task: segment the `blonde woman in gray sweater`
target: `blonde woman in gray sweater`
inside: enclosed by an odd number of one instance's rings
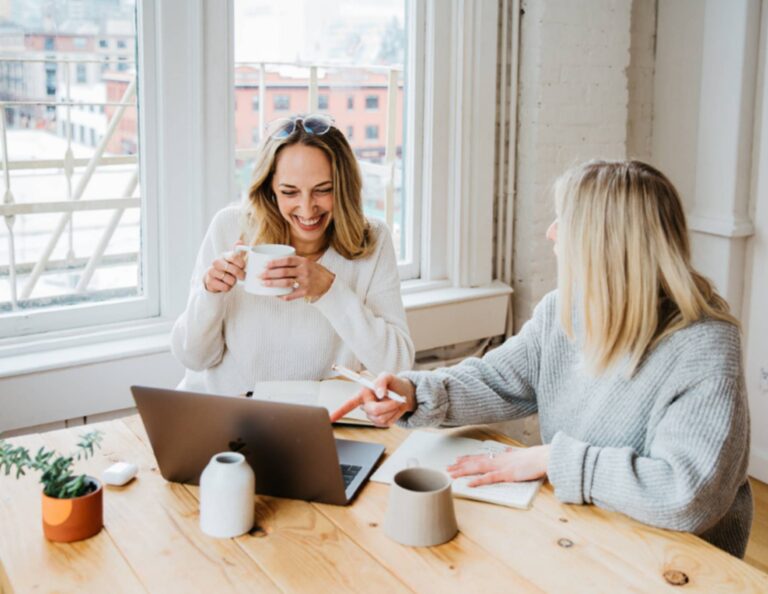
[[[543,445],[494,456],[464,456],[448,469],[452,477],[474,475],[474,485],[548,477],[560,501],[578,504],[595,504],[658,527],[691,532],[738,557],[744,556],[752,518],[752,497],[748,480],[749,419],[743,374],[739,324],[710,282],[692,268],[685,217],[676,189],[662,173],[644,163],[632,162],[590,162],[566,172],[555,185],[556,219],[547,232],[558,255],[558,289],[544,297],[519,333],[481,359],[471,358],[454,367],[433,371],[380,375],[376,388],[383,396],[388,388],[407,397],[405,405],[385,398],[378,400],[366,389],[335,414],[361,404],[372,421],[381,426],[453,426],[501,421],[538,413]]]

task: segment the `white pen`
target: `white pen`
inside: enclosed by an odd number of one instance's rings
[[[372,390],[378,399],[382,398],[377,394],[374,382],[367,378],[343,366],[336,364],[332,365],[332,369],[342,376]],[[406,398],[388,389],[388,397],[393,400],[403,403],[406,403]]]

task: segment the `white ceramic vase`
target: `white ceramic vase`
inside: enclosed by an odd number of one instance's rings
[[[254,526],[254,503],[255,481],[254,473],[242,454],[231,452],[215,454],[202,473],[200,481],[200,529],[207,535],[219,538],[230,538],[246,533]]]

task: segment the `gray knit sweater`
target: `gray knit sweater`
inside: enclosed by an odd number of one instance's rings
[[[740,334],[734,325],[712,320],[698,322],[665,338],[646,357],[630,380],[619,371],[591,377],[581,366],[578,346],[567,338],[559,322],[556,291],[544,298],[519,333],[481,359],[471,358],[454,367],[428,372],[409,372],[400,374],[416,384],[417,409],[399,422],[406,427],[435,425],[452,426],[502,421],[539,413],[542,441],[551,444],[548,477],[559,499],[565,503],[590,504],[621,512],[644,523],[668,529],[691,532],[738,557],[744,556],[752,519],[752,496],[747,478],[749,419],[741,359]]]

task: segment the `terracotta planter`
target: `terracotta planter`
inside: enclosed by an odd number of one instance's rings
[[[89,482],[97,485],[97,490],[80,497],[69,499],[58,499],[42,494],[42,511],[44,535],[49,540],[57,542],[71,542],[88,538],[97,534],[103,526],[103,489],[101,483],[95,478],[88,476]]]

